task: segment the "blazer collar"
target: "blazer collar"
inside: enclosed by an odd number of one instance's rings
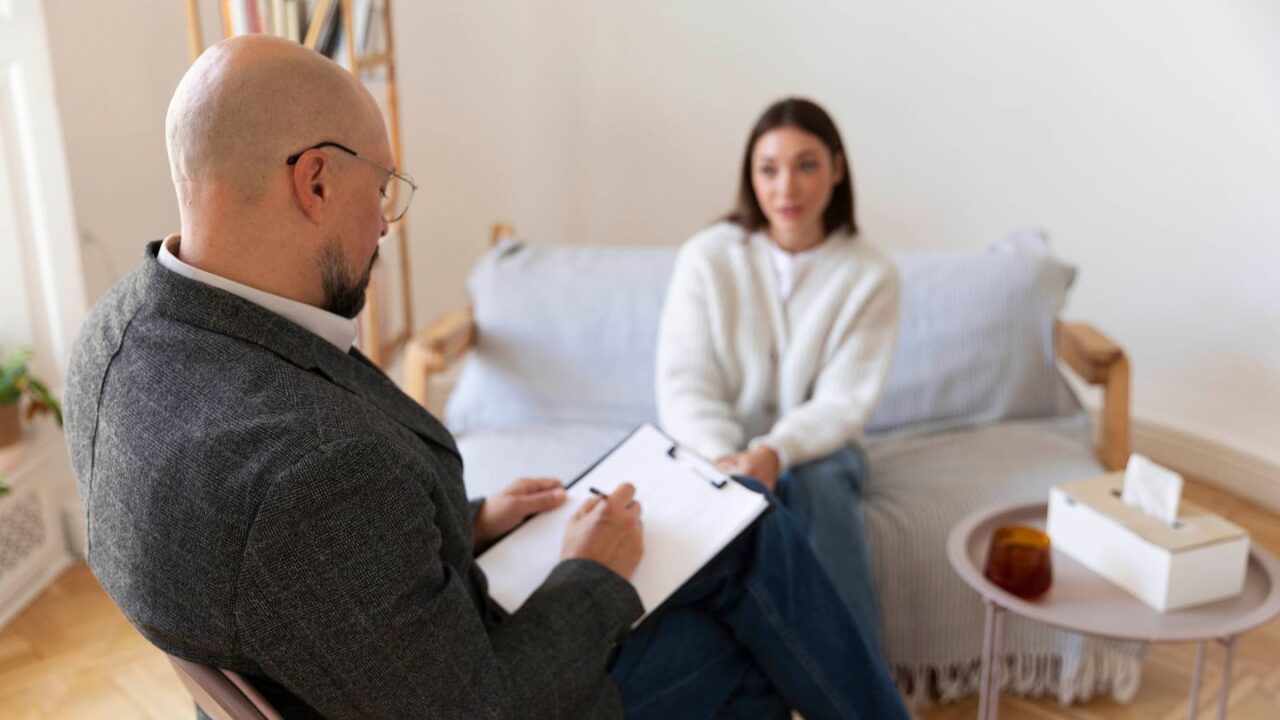
[[[323,338],[264,308],[228,292],[172,272],[159,264],[158,257],[161,240],[147,244],[141,272],[144,295],[159,315],[254,344],[303,369],[314,372],[369,402],[392,419],[437,446],[458,457],[458,451],[452,437],[439,421],[405,394],[379,369],[355,348],[346,354]]]

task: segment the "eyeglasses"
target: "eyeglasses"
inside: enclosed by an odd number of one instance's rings
[[[361,156],[354,150],[335,142],[324,141],[288,157],[286,161],[288,165],[295,165],[303,154],[308,151],[330,147],[338,149],[387,173],[388,181],[386,188],[381,191],[382,199],[382,218],[389,223],[396,222],[406,214],[413,194],[417,187],[412,177],[397,172]]]

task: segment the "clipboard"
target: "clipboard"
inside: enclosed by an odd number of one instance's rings
[[[568,498],[560,508],[534,516],[483,552],[476,561],[488,578],[490,596],[508,613],[515,613],[559,562],[564,530],[572,514],[590,495],[589,486],[610,493],[623,481],[636,485],[636,500],[641,503],[645,527],[645,553],[631,579],[646,610],[637,625],[738,536],[769,508],[766,497],[734,481],[711,463],[684,448],[649,423],[639,427],[565,486]]]
[[[716,488],[721,489],[734,479],[714,464],[680,445],[668,435],[652,424],[646,423],[636,428],[578,475],[565,485],[567,491],[593,471],[616,451],[631,441],[640,431],[656,433],[664,437],[669,445],[665,454],[674,461],[682,464],[692,472],[704,478]]]

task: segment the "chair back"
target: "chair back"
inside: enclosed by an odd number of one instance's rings
[[[213,720],[282,720],[281,716],[245,678],[235,672],[209,667],[169,655],[170,660],[179,678],[200,708]]]

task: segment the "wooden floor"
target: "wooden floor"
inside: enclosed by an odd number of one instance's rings
[[[73,567],[0,633],[0,719],[13,720],[56,718],[127,720],[131,718],[188,719],[195,717],[191,702],[161,653],[145,642],[120,615],[84,565]],[[1150,650],[1138,696],[1127,706],[1103,700],[1065,708],[1052,701],[1005,698],[1001,705],[1001,718],[1105,720],[1175,720],[1185,717],[1194,645],[1161,645]],[[1245,636],[1237,649],[1235,679],[1228,716],[1234,720],[1274,720],[1280,717],[1280,623],[1280,619]],[[1188,484],[1186,496],[1246,526],[1255,541],[1280,555],[1280,517],[1205,485]],[[1213,717],[1221,667],[1221,649],[1210,652],[1200,717]],[[976,700],[918,710],[921,720],[957,720],[976,716]]]

